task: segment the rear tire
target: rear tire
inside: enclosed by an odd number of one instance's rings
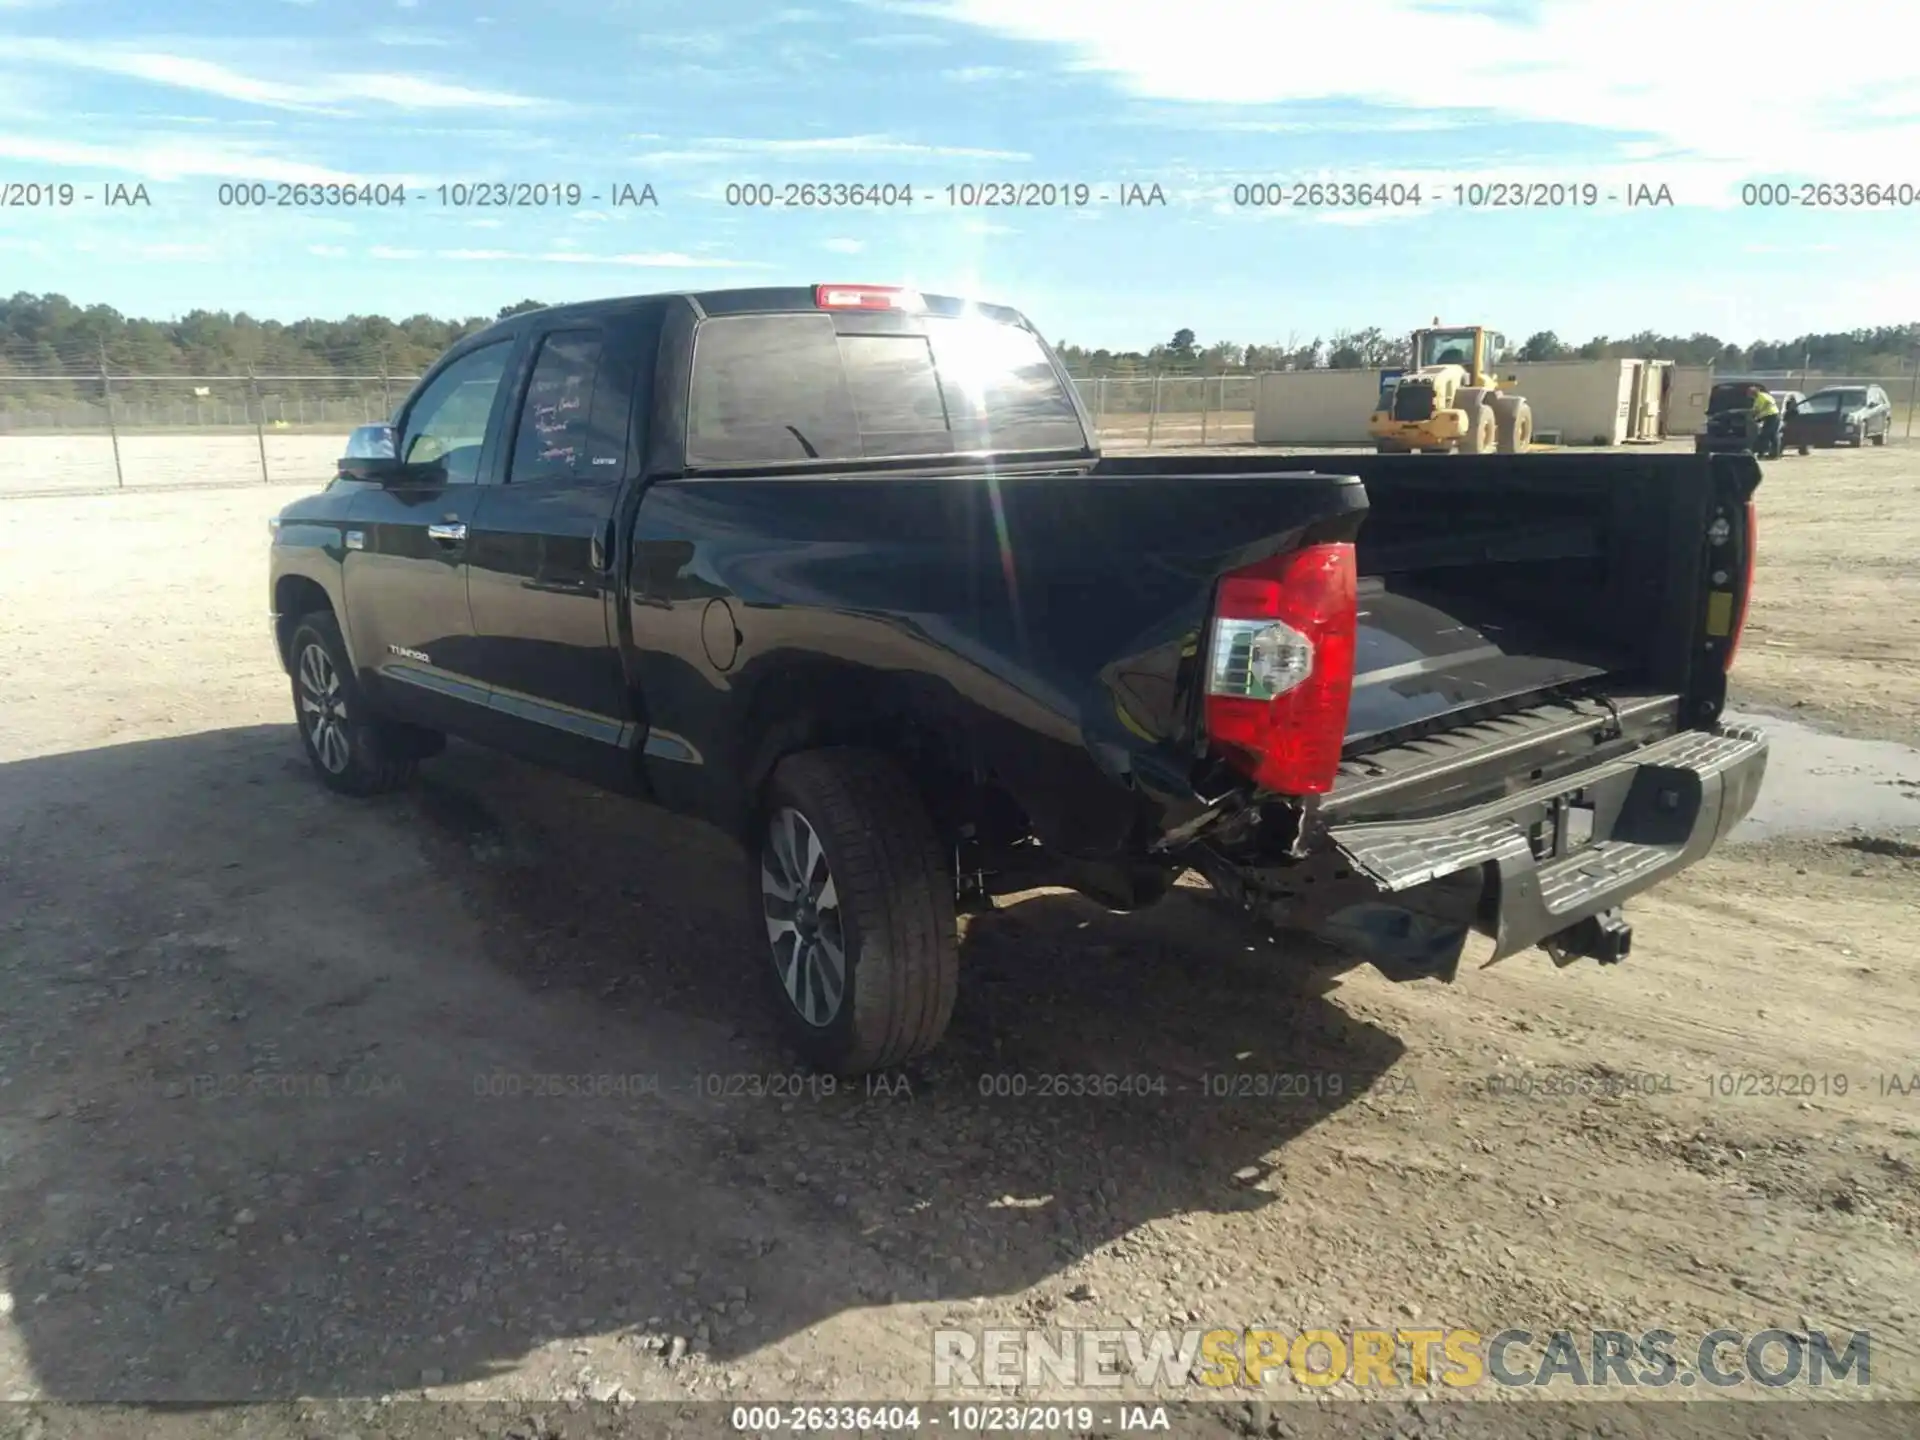
[[[1800,445],[1797,452],[1802,456],[1808,456],[1811,452],[1811,447],[1807,445]]]
[[[399,726],[375,714],[358,686],[337,622],[330,612],[320,611],[301,618],[288,644],[295,714],[303,749],[321,782],[337,792],[363,798],[404,788],[413,778],[421,752],[431,749],[430,733]]]
[[[833,1074],[851,1076],[904,1063],[933,1049],[948,1027],[957,993],[958,947],[954,876],[933,825],[911,782],[891,758],[878,752],[836,747],[794,755],[781,762],[770,780],[751,861],[752,898],[763,925],[763,968],[786,1036],[810,1062]]]
[[[1875,446],[1883,446],[1886,442],[1887,432],[1883,430],[1871,437],[1871,443]]]

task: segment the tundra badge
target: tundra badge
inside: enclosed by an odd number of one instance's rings
[[[397,644],[390,644],[389,649],[393,654],[427,664],[431,664],[429,656],[422,652],[404,647]]]

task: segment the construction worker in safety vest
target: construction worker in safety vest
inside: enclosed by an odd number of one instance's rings
[[[1751,414],[1757,428],[1756,453],[1764,457],[1777,455],[1780,451],[1781,418],[1777,402],[1766,388],[1756,386],[1752,394]]]

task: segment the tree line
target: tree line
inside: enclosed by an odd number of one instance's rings
[[[1645,330],[1619,339],[1601,335],[1579,344],[1566,343],[1553,331],[1537,331],[1516,348],[1514,358],[1523,361],[1629,358],[1662,359],[1688,365],[1712,365],[1721,372],[1809,370],[1837,374],[1892,374],[1906,370],[1920,355],[1920,321],[1903,325],[1803,335],[1790,340],[1753,341],[1743,346],[1703,332],[1684,337]],[[1270,370],[1373,369],[1407,364],[1411,337],[1370,327],[1269,344],[1218,341],[1202,346],[1192,329],[1179,329],[1168,342],[1140,351],[1092,349],[1061,340],[1055,347],[1072,373],[1083,376],[1171,373],[1206,375],[1252,374]]]
[[[108,305],[79,306],[63,295],[19,293],[0,300],[0,376],[97,374],[103,362],[112,373],[132,375],[418,375],[453,342],[505,316],[541,307],[527,299],[487,316],[448,319],[419,314],[402,320],[370,315],[285,322],[258,319],[243,312],[196,310],[170,321],[128,317]],[[1905,369],[1920,351],[1920,322],[1740,344],[1702,333],[1682,336],[1646,331],[1620,338],[1598,336],[1579,344],[1564,342],[1552,331],[1538,331],[1517,348],[1520,360],[1651,358],[1714,366],[1723,371],[1811,370],[1845,374],[1893,374]],[[1080,376],[1162,373],[1221,375],[1292,369],[1368,369],[1405,364],[1408,336],[1370,327],[1263,344],[1221,340],[1203,345],[1193,329],[1180,328],[1167,343],[1124,352],[1059,341],[1056,348],[1071,371]]]
[[[245,375],[249,373],[328,376],[418,375],[454,342],[508,315],[542,307],[531,299],[503,308],[494,315],[449,319],[421,314],[397,321],[383,316],[353,315],[340,320],[305,319],[289,323],[257,319],[243,312],[195,310],[176,320],[156,320],[125,316],[109,305],[80,306],[59,294],[36,295],[24,292],[0,300],[0,375],[98,374],[103,362],[110,372],[132,375]]]

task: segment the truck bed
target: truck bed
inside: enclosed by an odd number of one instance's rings
[[[1725,675],[1703,652],[1698,638],[1709,580],[1706,535],[1717,506],[1745,504],[1760,476],[1750,458],[1613,452],[1605,454],[1423,457],[1352,453],[1278,456],[1128,457],[1102,461],[1099,470],[1117,473],[1271,473],[1277,485],[1303,474],[1356,476],[1365,485],[1369,511],[1357,537],[1360,625],[1346,755],[1352,761],[1451,733],[1442,746],[1454,755],[1537,727],[1610,714],[1610,707],[1629,703],[1654,733],[1718,716]],[[1383,773],[1407,773],[1409,760],[1387,760]]]

